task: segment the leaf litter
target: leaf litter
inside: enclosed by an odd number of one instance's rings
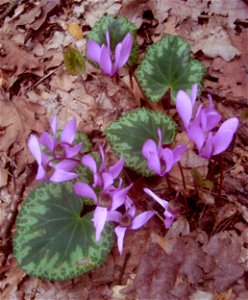
[[[34,5],[33,1],[19,1],[11,13],[1,20],[0,60],[1,64],[0,82],[1,94],[0,146],[1,198],[1,226],[3,241],[0,257],[2,266],[1,275],[1,290],[3,299],[188,299],[244,299],[248,298],[244,272],[248,270],[247,253],[248,192],[247,185],[248,168],[247,147],[247,119],[240,118],[247,105],[247,50],[246,44],[248,11],[246,1],[185,1],[151,1],[115,0],[101,1],[70,1],[71,6],[56,0],[52,1],[41,1]],[[48,121],[52,115],[58,115],[59,125],[63,125],[74,115],[79,122],[79,127],[93,137],[93,141],[104,140],[100,133],[117,117],[141,105],[142,95],[138,86],[130,84],[129,74],[123,73],[118,83],[101,76],[100,71],[86,64],[87,75],[76,77],[68,75],[63,65],[63,53],[68,45],[73,45],[84,51],[86,33],[106,11],[114,15],[124,15],[139,27],[138,41],[142,50],[152,41],[156,41],[165,33],[177,34],[190,42],[194,57],[200,59],[208,69],[208,75],[203,87],[203,98],[208,92],[212,94],[223,116],[238,116],[241,120],[240,131],[232,152],[224,154],[226,172],[221,193],[197,186],[199,200],[193,197],[190,204],[181,203],[188,221],[183,217],[179,218],[165,235],[158,221],[154,220],[145,230],[128,234],[124,254],[120,258],[115,248],[103,267],[70,281],[60,282],[45,282],[28,276],[17,266],[12,254],[11,240],[18,208],[30,188],[34,172],[32,165],[33,160],[26,146],[26,142],[31,132],[39,133],[47,129]],[[203,160],[196,160],[193,150],[182,162],[186,184],[185,196],[194,195],[196,181],[187,168],[195,166],[203,178],[215,167]],[[181,170],[174,168],[170,180],[174,188],[182,189]],[[0,5],[0,13],[11,5],[11,1],[3,1]],[[214,201],[209,203],[201,193],[210,194]],[[75,39],[71,34],[70,24],[78,24],[79,28],[74,27]],[[165,183],[153,182],[157,189],[163,189]],[[187,211],[187,205],[196,211]],[[150,205],[143,200],[141,206]],[[219,180],[219,175],[209,180]]]

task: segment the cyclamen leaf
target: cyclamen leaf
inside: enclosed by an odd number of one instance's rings
[[[19,266],[29,275],[44,279],[55,280],[64,280],[73,278],[99,266],[106,258],[113,245],[114,239],[113,230],[112,226],[108,223],[104,231],[98,244],[95,239],[95,232],[92,220],[92,212],[80,217],[80,213],[83,205],[81,199],[73,193],[72,187],[71,183],[56,184],[50,183],[43,183],[34,190],[28,197],[22,207],[20,212],[17,217],[16,227],[17,231],[14,237],[14,253]]]
[[[147,139],[152,139],[158,142],[157,127],[162,128],[163,144],[169,144],[173,142],[176,131],[176,123],[168,116],[163,113],[158,112],[145,108],[141,108],[131,112],[118,119],[117,121],[112,122],[106,130],[107,137],[113,150],[118,157],[124,156],[126,166],[136,171],[145,176],[149,176],[153,174],[148,170],[146,161],[142,155],[141,152],[143,145]]]
[[[99,45],[106,44],[106,40],[105,35],[106,31],[109,31],[111,44],[111,50],[113,51],[118,43],[122,41],[127,33],[130,32],[133,38],[133,46],[131,54],[128,63],[133,66],[137,61],[139,54],[139,47],[136,40],[137,33],[137,29],[135,25],[124,17],[123,16],[115,18],[110,15],[107,16],[103,16],[94,26],[87,36],[87,40],[92,40],[96,41]]]
[[[185,91],[186,93],[190,94],[192,85],[197,82],[199,87],[198,93],[201,89],[201,85],[205,71],[205,67],[198,61],[190,58],[190,47],[188,43],[179,37],[172,35],[166,35],[159,41],[148,47],[145,57],[139,66],[136,71],[136,76],[139,83],[147,98],[154,102],[159,101],[170,88],[171,98],[175,101],[177,93],[180,89]]]
[[[68,48],[64,54],[64,63],[69,74],[75,76],[84,73],[85,69],[85,61],[79,51],[71,47],[68,47]]]

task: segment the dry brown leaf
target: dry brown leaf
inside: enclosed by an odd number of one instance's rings
[[[78,39],[82,39],[83,35],[83,32],[80,26],[78,25],[80,24],[74,23],[69,23],[68,27],[68,31],[74,38]]]
[[[0,62],[1,68],[10,71],[14,71],[16,76],[25,73],[32,73],[39,76],[43,76],[44,72],[44,69],[38,58],[34,56],[34,55],[15,43],[15,42],[7,38],[7,36],[3,36],[2,35],[0,44],[1,50],[4,54],[4,56],[0,56]]]

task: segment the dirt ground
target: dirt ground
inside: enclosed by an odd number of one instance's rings
[[[248,64],[248,2],[244,0],[87,0],[50,0],[33,1],[29,0],[0,0],[0,204],[1,238],[0,261],[2,266],[0,275],[2,300],[7,300],[104,299],[177,300],[248,300],[248,284],[247,280],[248,260]],[[72,45],[84,54],[87,33],[104,14],[124,16],[137,26],[141,60],[147,46],[157,41],[166,33],[177,35],[190,43],[192,57],[201,61],[207,69],[201,99],[207,99],[207,94],[211,93],[217,109],[225,119],[235,116],[239,118],[240,124],[234,142],[219,159],[205,163],[197,161],[193,155],[183,165],[186,173],[187,191],[182,191],[182,185],[177,176],[177,170],[172,171],[170,181],[175,193],[183,193],[180,217],[169,230],[165,230],[159,221],[154,219],[143,230],[130,232],[125,241],[124,253],[120,256],[115,245],[104,266],[72,280],[60,282],[46,281],[31,277],[19,268],[13,255],[12,242],[17,214],[26,196],[34,184],[36,165],[26,145],[30,133],[40,133],[48,129],[49,118],[54,115],[58,116],[59,126],[66,124],[72,117],[76,117],[79,129],[90,137],[96,150],[98,142],[105,147],[111,162],[115,159],[102,131],[114,120],[137,107],[150,106],[135,81],[131,84],[128,72],[123,69],[118,83],[114,78],[104,77],[99,70],[86,62],[86,72],[80,76],[69,76],[63,62],[63,54],[67,46]],[[186,165],[198,167],[216,187],[209,192],[197,186]],[[149,184],[159,191],[167,189],[163,182],[153,178]],[[79,28],[73,32],[71,24],[77,24]],[[130,172],[129,177],[138,181],[136,175]],[[224,177],[221,176],[220,165],[224,168]],[[141,207],[145,207],[145,199],[141,199]],[[164,110],[159,105],[155,109]],[[175,115],[173,108],[169,114]]]

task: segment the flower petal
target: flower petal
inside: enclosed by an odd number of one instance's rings
[[[101,48],[98,43],[93,40],[89,40],[86,45],[87,57],[88,55],[89,59],[99,64],[100,66],[100,60]]]
[[[148,159],[151,153],[156,152],[157,152],[157,145],[154,140],[150,139],[149,139],[143,144],[142,151],[142,155],[147,159]]]
[[[64,142],[70,144],[72,143],[75,137],[76,131],[76,118],[72,118],[72,120],[68,123],[67,124],[63,130],[61,136],[61,142]]]
[[[106,75],[112,76],[113,75],[112,70],[111,51],[110,53],[109,49],[104,45],[102,45],[101,49],[100,60],[100,66],[103,71]]]
[[[183,155],[187,148],[187,145],[183,144],[184,145],[180,145],[176,146],[173,150],[174,162],[175,165],[178,161],[180,161]]]
[[[99,241],[100,239],[101,234],[104,227],[105,223],[107,219],[107,212],[108,214],[107,208],[98,206],[95,209],[93,219],[94,226],[96,231],[96,241]]]
[[[103,183],[103,187],[104,191],[106,189],[113,184],[114,180],[112,175],[111,174],[107,172],[103,172],[102,175]]]
[[[82,142],[76,145],[71,147],[72,146],[64,145],[64,148],[66,153],[66,157],[69,158],[75,157],[80,151],[82,147],[83,143]]]
[[[164,148],[166,149],[161,150],[161,157],[164,162],[165,162],[166,166],[161,175],[163,176],[171,170],[174,164],[174,158],[172,150],[168,148]]]
[[[56,164],[54,168],[56,169],[60,169],[68,172],[69,171],[73,170],[79,163],[76,161],[68,159],[65,159]]]
[[[116,164],[109,168],[109,174],[110,172],[114,180],[115,179],[120,175],[120,174],[123,168],[125,161],[126,160],[122,157]]]
[[[198,85],[196,82],[192,87],[191,94],[192,108],[192,110],[194,106],[196,101],[197,95]]]
[[[179,90],[176,97],[176,107],[177,111],[183,122],[185,129],[189,126],[190,121],[192,117],[193,109],[193,105],[191,100],[187,94],[182,90]]]
[[[130,33],[127,33],[127,34],[121,43],[119,43],[116,47],[115,52],[116,66],[118,70],[127,63],[131,53],[132,47],[133,42],[132,37]]]
[[[117,236],[117,241],[119,253],[122,254],[123,248],[123,244],[125,233],[127,229],[127,228],[121,226],[117,226],[115,229],[115,232]]]
[[[192,124],[193,125],[190,125],[187,131],[188,137],[195,143],[197,147],[199,152],[200,152],[203,145],[206,139],[206,136],[204,132],[200,127],[200,126]]]
[[[144,188],[144,191],[150,196],[157,202],[165,209],[167,210],[168,208],[169,202],[165,200],[164,200],[159,197],[153,192],[149,189],[148,188]]]
[[[50,126],[54,135],[54,137],[56,137],[57,129],[57,120],[56,116],[54,116],[51,118],[50,125]]]
[[[55,139],[47,132],[43,132],[40,137],[39,140],[40,143],[50,150],[51,153],[53,153],[55,145]]]
[[[234,135],[237,130],[239,123],[239,122],[238,118],[231,118],[227,120],[222,124],[213,138],[213,141],[212,141],[214,149],[213,154],[214,155],[216,155],[226,150],[229,146],[232,141]]]
[[[131,226],[131,229],[135,229],[133,230],[140,228],[152,218],[155,213],[152,211],[148,211],[144,212],[140,214],[134,218]]]
[[[75,173],[65,171],[61,169],[55,169],[54,173],[53,174],[49,179],[51,182],[55,182],[57,183],[71,180],[77,178],[79,175]]]
[[[35,135],[30,135],[30,137],[28,141],[28,147],[30,151],[39,165],[41,164],[42,159],[40,145],[38,139]]]
[[[157,153],[151,153],[147,161],[147,165],[148,169],[155,173],[156,174],[161,176],[162,175],[161,172],[161,163],[160,158]]]
[[[76,182],[74,185],[74,192],[78,195],[82,197],[93,199],[96,203],[97,202],[97,198],[96,194],[92,188],[88,184],[81,182]]]
[[[127,194],[133,185],[133,183],[123,189],[116,191],[113,194],[111,210],[115,210],[123,204],[125,203]]]
[[[92,155],[87,154],[85,155],[84,155],[81,161],[83,165],[87,167],[95,174],[97,171],[97,167],[95,159],[91,156]]]
[[[120,212],[116,211],[108,211],[107,217],[107,221],[111,221],[119,223],[122,218],[122,214]]]

